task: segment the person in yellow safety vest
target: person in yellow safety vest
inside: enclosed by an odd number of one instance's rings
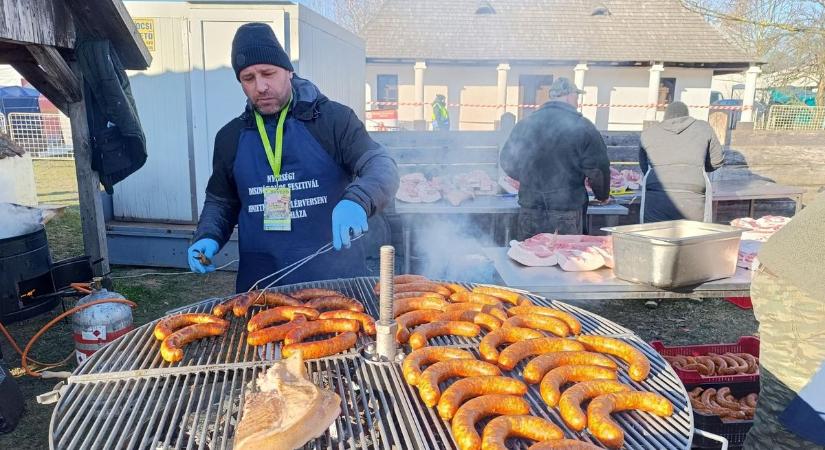
[[[440,131],[448,131],[450,128],[450,124],[449,113],[446,107],[446,99],[444,95],[438,94],[432,104],[433,106],[433,115],[432,119],[433,125],[433,130]]]

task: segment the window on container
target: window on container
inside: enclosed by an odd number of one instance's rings
[[[660,110],[664,110],[667,104],[669,104],[673,102],[675,98],[676,78],[661,78],[660,80],[659,95],[658,104],[661,105],[657,108]]]
[[[378,102],[385,102],[398,103],[398,76],[391,74],[382,74],[377,76],[377,87],[376,98]],[[376,109],[397,109],[397,105],[383,105],[379,104]]]

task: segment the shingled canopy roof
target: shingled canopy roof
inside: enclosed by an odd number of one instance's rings
[[[388,0],[361,33],[365,40],[368,60],[433,60],[558,62],[563,61],[618,62],[648,62],[652,61],[719,66],[746,66],[757,59],[728,40],[700,16],[682,7],[678,0],[420,0]]]

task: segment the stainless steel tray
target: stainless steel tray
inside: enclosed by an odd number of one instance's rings
[[[647,284],[664,289],[674,289],[732,276],[735,272],[740,239],[743,229],[725,225],[682,220],[602,228],[613,235],[614,271],[616,277],[630,281]]]

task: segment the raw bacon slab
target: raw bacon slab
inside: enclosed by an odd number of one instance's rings
[[[593,271],[605,266],[605,261],[601,254],[594,249],[586,250],[560,250],[556,252],[559,265],[563,270],[570,272]]]
[[[613,267],[612,246],[612,238],[608,236],[556,235],[558,234],[541,233],[522,241],[511,241],[508,256],[512,259],[526,266],[543,267],[552,266],[558,263],[563,270],[570,271],[586,271],[595,270],[605,266]]]

